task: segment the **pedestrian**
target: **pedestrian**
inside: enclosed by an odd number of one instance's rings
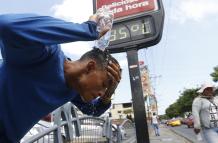
[[[100,18],[95,15],[90,16],[88,21],[80,24],[63,21],[63,20],[47,16],[40,16],[32,14],[7,14],[5,15],[0,15],[0,46],[2,54],[3,62],[0,66],[0,143],[17,143],[33,125],[37,123],[40,119],[67,102],[70,101],[78,107],[83,112],[89,115],[98,116],[105,112],[111,105],[111,96],[114,92],[121,78],[121,70],[118,63],[108,52],[104,52],[98,49],[94,49],[86,53],[79,60],[72,61],[64,55],[59,45],[63,43],[78,41],[88,41],[95,40],[105,34],[109,30],[105,28],[101,31],[97,33],[96,26]],[[80,50],[79,47],[72,47],[72,50]]]
[[[203,84],[199,90],[198,89],[199,96],[194,99],[192,106],[192,112],[194,119],[194,131],[197,135],[199,137],[201,131],[207,143],[217,143],[218,139],[218,97],[214,95],[214,88],[215,88],[212,84],[208,83],[204,83],[206,84]]]
[[[156,136],[160,136],[160,133],[158,123],[159,125],[158,119],[158,115],[157,117],[156,113],[153,113],[153,115],[151,119],[152,125],[154,129],[155,133]]]

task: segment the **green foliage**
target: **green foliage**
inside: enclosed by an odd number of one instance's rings
[[[168,119],[170,118],[165,114],[163,115],[159,115],[159,119],[161,120]]]
[[[170,105],[166,110],[166,115],[171,118],[176,117],[179,115],[177,103],[174,103]]]
[[[181,94],[181,95],[177,101],[169,106],[166,110],[166,115],[171,118],[181,116],[183,116],[185,112],[190,112],[192,109],[192,103],[195,97],[198,96],[197,91],[199,89],[188,89],[184,90]]]
[[[209,75],[213,78],[214,83],[215,82],[217,82],[218,80],[218,66],[214,67],[214,72]]]

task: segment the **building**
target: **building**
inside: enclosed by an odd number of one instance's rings
[[[130,102],[126,103],[121,103],[113,104],[111,110],[110,108],[111,118],[114,119],[124,119],[128,116],[126,115],[130,116],[130,114],[132,118],[134,117],[133,112],[133,110],[132,103]]]
[[[139,62],[140,68],[141,80],[142,84],[143,96],[145,100],[145,102],[146,116],[149,120],[154,112],[157,113],[158,109],[157,104],[157,102],[154,91],[152,89],[151,83],[149,75],[149,73],[148,69],[146,65],[145,66],[143,61],[141,61]]]
[[[151,82],[150,81],[148,70],[147,66],[143,64],[141,64],[140,67],[141,80],[142,84],[143,96],[146,97],[152,94]]]

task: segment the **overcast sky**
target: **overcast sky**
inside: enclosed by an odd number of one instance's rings
[[[164,30],[161,42],[158,45],[144,49],[139,51],[139,59],[144,61],[148,66],[151,77],[151,81],[157,97],[160,114],[164,113],[165,109],[177,99],[182,91],[186,88],[193,88],[197,87],[204,82],[212,82],[211,78],[209,74],[213,71],[213,67],[217,65],[217,56],[218,50],[217,46],[218,30],[217,26],[218,24],[218,0],[164,0],[165,14],[165,19]],[[82,22],[87,20],[92,13],[92,0],[48,0],[44,1],[26,0],[1,0],[0,13],[21,13],[25,12],[32,13],[37,13],[43,15],[49,15],[75,22]],[[123,69],[123,78],[119,86],[113,101],[115,103],[127,102],[131,101],[131,93],[127,66],[126,53],[119,53],[114,56],[119,59]],[[67,55],[76,60],[82,54],[89,49],[93,42],[77,42],[77,43],[62,45],[63,49]]]

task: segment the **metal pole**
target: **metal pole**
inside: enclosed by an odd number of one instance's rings
[[[127,55],[129,70],[130,81],[131,87],[133,104],[134,114],[134,118],[135,122],[136,130],[137,143],[150,143],[149,138],[147,122],[145,107],[143,95],[141,80],[140,75],[138,60],[138,56],[137,49],[132,49],[127,51]]]

